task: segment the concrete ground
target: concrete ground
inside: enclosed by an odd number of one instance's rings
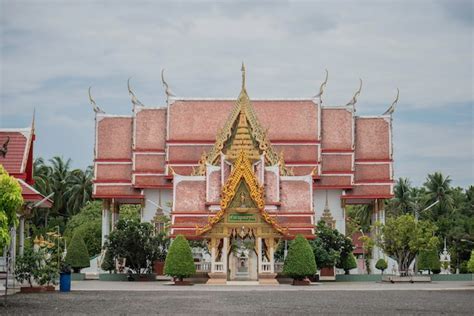
[[[112,314],[124,314],[203,315],[215,314],[224,315],[243,314],[266,315],[281,315],[294,314],[298,315],[319,314],[369,314],[373,315],[400,314],[448,314],[452,315],[465,314],[471,315],[474,308],[474,282],[442,282],[422,284],[390,284],[354,282],[348,283],[325,283],[304,287],[294,287],[289,285],[271,286],[240,285],[228,286],[214,286],[198,285],[183,287],[168,285],[164,282],[117,282],[81,281],[72,283],[73,292],[67,293],[16,294],[8,297],[8,307],[0,307],[0,315],[29,315]]]

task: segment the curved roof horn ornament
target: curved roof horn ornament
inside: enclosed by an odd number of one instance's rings
[[[354,108],[354,113],[355,111],[355,104],[357,103],[357,99],[360,94],[362,87],[362,79],[359,78],[360,83],[359,88],[354,94],[352,98],[346,105],[347,106],[353,106]]]
[[[395,99],[392,103],[390,107],[382,114],[384,115],[392,115],[394,113],[396,104],[398,103],[399,97],[399,90],[397,87],[397,94]]]
[[[165,94],[168,102],[169,97],[174,96],[176,95],[169,89],[169,86],[164,77],[164,73],[165,69],[162,69],[161,74],[162,83],[165,90]]]
[[[127,86],[129,94],[131,97],[131,101],[134,107],[139,106],[145,107],[145,105],[139,101],[135,94],[134,93],[131,89],[130,85],[130,81],[131,77],[129,77],[127,81]]]
[[[328,79],[328,71],[329,70],[325,69],[326,74],[324,82],[320,85],[319,93],[312,98],[319,98],[320,104],[321,106],[322,102],[322,96],[324,92],[324,89],[327,83]]]
[[[93,111],[97,114],[100,113],[105,114],[105,112],[101,109],[100,108],[96,103],[94,99],[92,98],[91,93],[91,88],[90,86],[88,90],[89,100],[90,102],[93,107]]]

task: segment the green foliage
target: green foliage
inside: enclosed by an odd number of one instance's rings
[[[343,258],[352,253],[354,247],[350,238],[347,238],[336,230],[326,225],[324,221],[320,221],[316,228],[316,239],[309,241],[313,251],[317,266],[321,268],[324,267],[332,267],[336,265],[341,266],[340,261]]]
[[[23,255],[16,258],[15,269],[15,276],[16,280],[22,283],[26,281],[32,287],[34,282],[40,285],[56,284],[59,275],[58,271],[57,258],[54,254],[55,250],[50,243],[46,243],[36,249],[36,250],[30,247],[26,248]]]
[[[81,234],[87,247],[89,254],[94,255],[99,254],[101,250],[101,230],[102,228],[101,223],[102,201],[92,201],[94,202],[89,202],[75,215],[71,217],[67,223],[66,228],[64,232],[64,236],[69,244],[74,234],[77,233]]]
[[[116,227],[109,235],[105,246],[107,251],[110,252],[113,257],[118,259],[125,258],[127,267],[136,273],[140,274],[146,271],[151,272],[153,261],[156,261],[162,250],[160,250],[160,236],[154,236],[154,231],[153,226],[149,223],[141,223],[136,219],[122,219],[117,222]]]
[[[469,260],[467,264],[467,270],[472,273],[474,273],[474,249],[471,253],[471,255]]]
[[[0,249],[2,249],[10,243],[10,228],[18,226],[17,212],[23,204],[23,200],[21,191],[21,187],[16,179],[8,175],[4,168],[0,164]]]
[[[376,263],[375,268],[382,271],[382,275],[383,273],[383,272],[387,269],[388,265],[386,260],[382,258],[380,258]]]
[[[353,254],[351,253],[341,258],[340,262],[340,268],[342,268],[345,272],[345,274],[349,274],[349,272],[352,268],[353,269],[357,268],[357,265],[356,260]]]
[[[182,281],[184,277],[185,278],[191,276],[195,274],[195,267],[190,247],[186,238],[182,235],[178,235],[174,241],[172,242],[165,260],[164,273],[175,278],[177,278]]]
[[[110,273],[115,272],[116,268],[115,261],[115,259],[112,252],[110,251],[106,251],[105,256],[101,265],[101,269],[109,272]]]
[[[371,270],[370,261],[372,258],[372,254],[375,243],[374,239],[372,238],[368,235],[365,234],[358,238],[361,242],[362,240],[362,247],[365,255],[364,255],[366,270],[367,270],[367,274],[371,274]]]
[[[382,233],[378,241],[380,248],[389,256],[398,262],[398,267],[401,274],[406,274],[411,263],[415,257],[421,250],[433,249],[438,245],[438,240],[434,235],[436,228],[431,222],[425,221],[416,221],[414,217],[410,214],[406,214],[395,218],[389,218],[381,229]]]
[[[46,196],[54,192],[52,208],[41,209],[37,208],[33,210],[32,222],[34,226],[48,229],[54,227],[54,225],[50,225],[49,221],[53,219],[59,219],[62,221],[78,213],[87,202],[91,200],[92,192],[92,180],[93,174],[92,167],[89,167],[84,170],[76,169],[71,171],[71,159],[64,160],[62,157],[55,156],[47,162],[42,158],[35,159],[33,167],[34,171],[35,188],[41,193]]]
[[[426,270],[430,273],[433,271],[440,270],[441,266],[440,260],[436,249],[432,249],[432,250],[425,251],[421,251],[417,261],[418,266],[418,270]]]
[[[76,273],[80,272],[80,269],[85,268],[90,266],[90,262],[89,255],[87,248],[82,236],[79,232],[76,232],[73,237],[68,247],[66,256],[65,261],[74,271]]]
[[[15,278],[18,282],[22,283],[27,281],[31,288],[33,285],[33,281],[39,278],[40,263],[42,259],[42,256],[31,248],[27,248],[22,256],[17,256],[15,263]]]
[[[301,235],[297,235],[291,245],[289,249],[288,254],[285,260],[283,270],[283,274],[284,274],[296,280],[301,280],[307,277],[314,276],[312,275],[316,274],[317,268],[315,258],[313,251],[308,241]]]

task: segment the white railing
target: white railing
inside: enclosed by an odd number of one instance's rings
[[[283,271],[283,267],[284,263],[282,262],[275,262],[274,267],[275,273],[281,273]]]
[[[262,263],[261,264],[261,271],[264,272],[271,272],[271,263],[269,262],[264,262]]]
[[[210,272],[211,270],[211,263],[209,262],[195,262],[196,272]]]
[[[217,272],[224,272],[224,263],[220,262],[222,263],[214,263],[214,271]]]

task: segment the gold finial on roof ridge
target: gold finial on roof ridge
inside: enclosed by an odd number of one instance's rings
[[[245,90],[246,88],[246,71],[244,62],[242,62],[241,73],[242,71],[242,90]]]

